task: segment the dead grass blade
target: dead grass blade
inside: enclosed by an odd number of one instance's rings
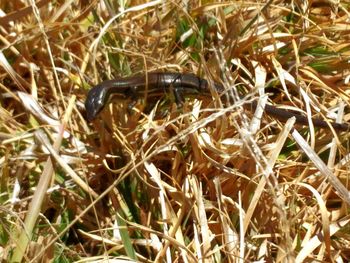
[[[320,236],[323,237],[325,233],[320,232],[320,233],[315,234],[307,243],[303,248],[298,254],[295,262],[300,263],[305,262],[305,260],[317,247],[321,245]],[[338,231],[345,226],[350,222],[349,215],[338,222],[332,223],[329,227],[329,232],[330,236],[332,236]]]
[[[250,223],[251,218],[255,210],[255,208],[258,202],[261,197],[261,195],[265,188],[266,183],[268,178],[264,176],[262,176],[260,180],[256,190],[255,189],[254,195],[246,212],[246,214],[244,220],[243,233],[247,233],[246,232]],[[271,151],[268,166],[273,167],[290,132],[293,128],[293,127],[295,120],[291,119],[289,120],[288,120],[283,130],[279,136],[276,142],[276,147],[272,150]]]
[[[53,172],[54,172],[53,165],[51,157],[48,157],[46,162],[36,190],[34,194],[33,198],[30,204],[26,218],[24,222],[24,227],[21,231],[18,239],[16,242],[16,247],[13,254],[11,258],[11,262],[21,262],[23,258],[28,244],[32,237],[34,227],[39,215],[41,208],[43,202],[47,191],[50,184],[52,180]],[[67,111],[60,128],[60,132],[53,146],[53,152],[57,152],[62,142],[64,131],[69,117],[71,113],[73,107],[74,97],[71,101],[70,106]]]
[[[98,194],[89,187],[86,182],[79,177],[74,171],[59,155],[53,146],[50,144],[48,139],[42,131],[39,130],[35,132],[35,135],[42,145],[46,148],[53,158],[64,170],[73,180],[76,184],[82,188],[83,190],[92,195],[93,198],[98,198]]]
[[[339,197],[349,205],[350,205],[350,196],[349,192],[346,188],[341,182],[326,165],[315,152],[307,143],[302,137],[296,130],[293,130],[292,135],[293,137],[300,147],[318,169],[319,169],[320,173],[324,175],[326,179],[338,193]]]
[[[11,13],[4,16],[0,17],[0,26],[1,26],[5,27],[8,23],[16,21],[24,18],[28,15],[32,14],[33,12],[33,8],[32,6],[28,6],[16,11],[12,12]],[[34,4],[38,7],[36,8],[40,8],[48,4],[49,2],[49,0],[41,0]]]
[[[297,185],[299,185],[308,189],[308,190],[312,192],[316,199],[320,208],[321,215],[322,221],[322,225],[324,241],[326,246],[326,249],[328,254],[331,258],[331,252],[330,227],[330,222],[328,217],[328,213],[326,205],[320,194],[311,186],[304,183],[297,183]],[[310,255],[312,251],[308,251]]]

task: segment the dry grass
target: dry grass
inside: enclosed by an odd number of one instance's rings
[[[37,1],[0,1],[0,79],[0,163],[1,167],[0,254],[4,261],[22,262],[132,262],[312,262],[348,262],[350,258],[349,205],[349,133],[296,125],[292,119],[285,124],[260,112],[251,113],[243,110],[244,99],[234,99],[234,93],[247,94],[246,100],[258,99],[260,104],[269,103],[301,111],[310,116],[347,122],[349,115],[350,4],[344,1],[254,1],[215,3],[153,1],[146,4],[138,0],[119,7],[116,1]],[[159,98],[117,101],[109,106],[94,123],[87,123],[84,117],[84,101],[89,88],[103,80],[154,71],[191,72],[208,79],[222,82],[229,91],[227,97],[216,94],[199,99],[187,97],[182,108],[177,107],[171,92]]]

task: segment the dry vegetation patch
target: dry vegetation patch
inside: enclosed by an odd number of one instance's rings
[[[209,1],[118,1],[29,1],[0,1],[0,189],[0,254],[4,261],[15,262],[108,262],[297,262],[349,262],[349,210],[350,200],[348,176],[349,156],[349,132],[318,128],[311,123],[303,126],[290,119],[283,122],[264,114],[264,106],[269,104],[327,121],[348,122],[349,116],[350,5],[345,1],[235,1],[218,3]],[[140,96],[127,96],[111,101],[94,122],[87,122],[84,101],[90,88],[104,80],[144,74],[149,72],[168,72],[193,73],[207,80],[221,83],[227,91],[221,94],[212,89],[210,94],[181,94],[181,106],[173,89],[163,89]],[[250,112],[243,106],[252,101],[258,102],[258,109]]]

